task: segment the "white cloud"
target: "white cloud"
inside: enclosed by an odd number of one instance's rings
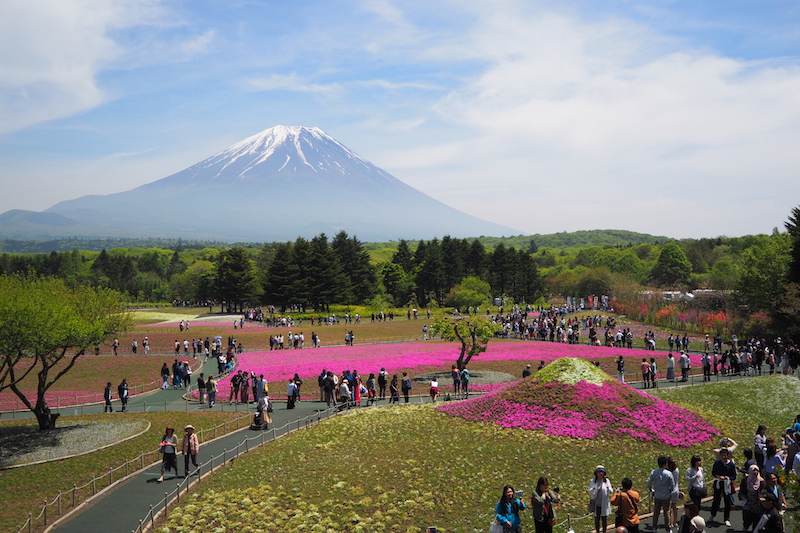
[[[540,11],[509,2],[506,9],[480,15],[463,40],[443,43],[442,48],[425,51],[431,57],[442,57],[460,49],[461,55],[486,62],[487,67],[434,105],[442,120],[473,130],[472,139],[407,152],[389,160],[401,178],[445,201],[456,197],[447,191],[475,189],[488,182],[494,186],[477,198],[464,194],[456,206],[474,212],[481,203],[536,206],[537,217],[531,219],[524,211],[498,210],[492,220],[533,231],[604,227],[645,230],[675,226],[676,211],[654,212],[656,205],[692,206],[701,212],[714,205],[717,229],[697,226],[680,230],[685,234],[725,233],[724,228],[739,224],[743,213],[725,210],[725,206],[752,205],[748,223],[762,219],[772,228],[775,217],[785,216],[785,190],[798,191],[796,169],[800,167],[800,124],[800,69],[797,64],[743,62],[704,50],[693,50],[640,25],[614,18],[586,21],[574,15]],[[751,189],[764,191],[775,203],[749,201]]]
[[[322,94],[332,96],[336,96],[342,92],[342,87],[339,83],[327,84],[323,84],[313,83],[294,73],[287,75],[277,74],[248,80],[248,84],[252,89],[260,91],[281,90]]]
[[[180,48],[181,52],[187,57],[193,57],[199,54],[206,52],[217,34],[216,30],[212,29],[181,43]]]
[[[96,81],[97,72],[121,56],[122,48],[109,36],[112,31],[149,22],[158,17],[160,9],[156,0],[4,0],[0,5],[0,133],[6,133],[41,122],[67,116],[89,109],[102,103],[106,97]]]

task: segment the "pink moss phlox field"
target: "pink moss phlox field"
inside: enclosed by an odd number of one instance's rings
[[[297,372],[313,391],[316,386],[316,378],[324,368],[338,374],[344,370],[358,370],[365,382],[370,372],[377,373],[384,366],[391,375],[402,370],[421,371],[433,369],[448,370],[458,357],[459,347],[454,343],[429,341],[408,343],[344,346],[248,352],[238,355],[239,361],[238,369],[264,375],[270,383],[285,382]],[[506,341],[492,340],[485,351],[472,361],[497,361],[512,360],[549,362],[564,357],[578,357],[591,360],[603,358],[614,358],[621,353],[628,357],[642,357],[653,353],[643,350],[622,350],[609,348],[535,341]],[[230,376],[217,384],[221,396],[228,393]]]
[[[443,405],[437,408],[447,414],[474,421],[493,423],[505,428],[517,428],[542,432],[549,435],[586,439],[600,437],[612,438],[627,435],[639,441],[653,441],[676,447],[688,447],[694,444],[711,440],[719,432],[697,414],[644,394],[626,385],[614,381],[596,385],[582,381],[573,386],[557,382],[542,384],[534,378],[517,382],[513,386],[472,399]]]

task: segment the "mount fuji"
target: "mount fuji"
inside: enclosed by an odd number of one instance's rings
[[[95,237],[166,237],[205,240],[268,242],[314,236],[322,232],[331,234],[344,230],[364,241],[386,241],[400,238],[415,239],[449,235],[457,237],[513,235],[521,232],[465,214],[409,186],[358,155],[317,128],[276,126],[250,137],[207,159],[175,174],[128,191],[102,196],[92,195],[61,202],[40,213],[15,210],[0,214],[0,235],[10,238],[50,238],[64,236]]]

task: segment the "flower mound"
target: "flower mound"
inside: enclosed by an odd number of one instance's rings
[[[611,438],[629,436],[641,441],[653,441],[676,447],[686,447],[710,440],[719,432],[699,415],[648,395],[610,378],[590,363],[579,359],[566,358],[556,361],[531,377],[502,390],[479,397],[438,407],[442,412],[469,420],[493,423],[505,428],[518,428],[543,432],[548,435],[588,439],[599,437]]]

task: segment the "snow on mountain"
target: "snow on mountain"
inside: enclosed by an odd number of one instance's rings
[[[126,236],[178,237],[232,241],[294,240],[297,236],[311,237],[321,232],[334,233],[342,229],[366,241],[382,241],[403,238],[413,239],[449,235],[456,237],[519,234],[515,230],[462,213],[420,192],[369,162],[316,127],[275,126],[243,140],[203,161],[175,174],[128,191],[104,196],[92,195],[58,203],[46,211],[74,220],[85,236]],[[52,227],[54,237],[70,230]],[[0,224],[0,235],[9,234]]]

